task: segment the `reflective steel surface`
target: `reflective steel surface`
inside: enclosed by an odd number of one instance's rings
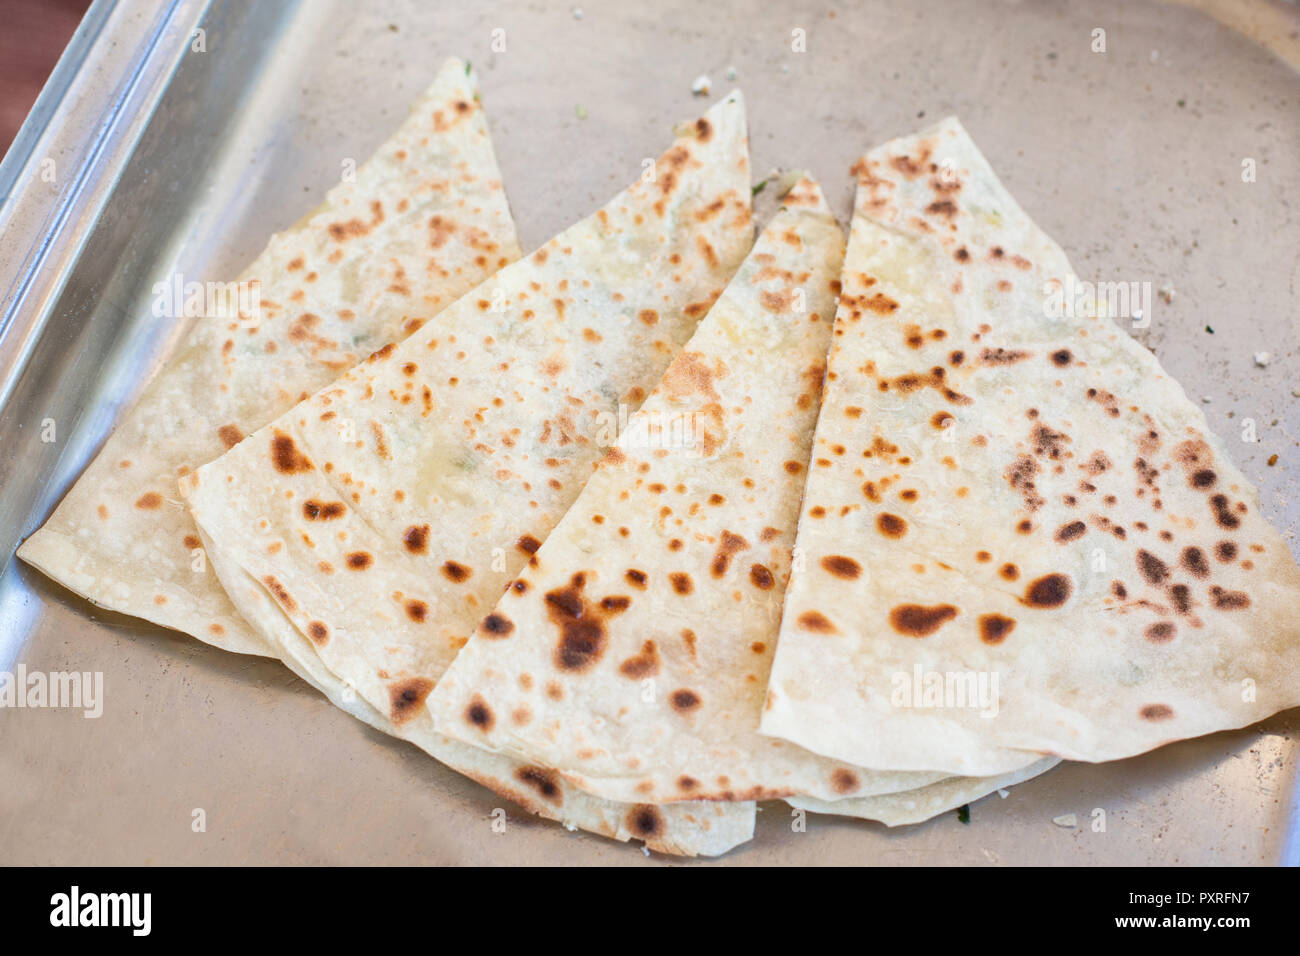
[[[616,192],[668,141],[670,125],[702,108],[690,85],[706,72],[717,95],[735,82],[748,96],[754,170],[807,167],[821,179],[842,218],[851,210],[850,163],[869,146],[956,112],[1020,202],[1064,247],[1084,279],[1149,282],[1173,292],[1139,336],[1198,402],[1261,493],[1263,510],[1295,543],[1300,425],[1300,75],[1287,61],[1300,15],[1290,2],[1238,4],[1233,27],[1187,6],[1138,3],[866,3],[775,15],[759,2],[584,3],[581,20],[565,5],[365,2],[234,2],[110,3],[100,0],[0,172],[0,604],[0,668],[103,673],[103,716],[53,709],[0,710],[0,863],[646,863],[641,851],[511,814],[504,835],[489,826],[496,798],[421,754],[346,717],[276,663],[234,657],[165,630],[98,610],[10,558],[18,542],[38,526],[184,331],[149,311],[151,284],[176,272],[201,280],[232,278],[267,239],[316,205],[349,159],[361,160],[388,134],[449,53],[474,61],[523,246],[530,249]],[[969,826],[950,815],[904,830],[813,815],[798,833],[785,804],[764,804],[755,841],[724,858],[727,863],[1300,863],[1295,784],[1299,711],[1252,728],[1179,744],[1115,765],[1070,765],[973,806]],[[792,30],[804,30],[806,53],[792,51]],[[40,178],[45,159],[55,159],[53,182]],[[1255,181],[1243,182],[1243,161],[1254,160]],[[49,419],[57,440],[41,441]]]

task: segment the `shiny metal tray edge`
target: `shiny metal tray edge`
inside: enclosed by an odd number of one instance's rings
[[[221,275],[255,254],[271,228],[287,226],[327,188],[334,155],[313,158],[284,145],[294,138],[360,155],[384,136],[443,55],[471,57],[482,74],[489,119],[521,233],[530,241],[546,236],[625,178],[624,163],[653,152],[667,128],[644,129],[646,116],[680,118],[695,109],[688,83],[703,68],[720,75],[730,56],[742,62],[757,176],[773,165],[808,165],[830,185],[842,217],[847,210],[844,174],[853,151],[908,128],[920,103],[935,111],[922,81],[898,95],[910,106],[878,120],[809,117],[828,126],[825,137],[779,101],[790,78],[777,55],[749,55],[724,41],[727,18],[757,23],[757,5],[741,0],[705,11],[683,1],[666,4],[662,23],[588,2],[586,25],[608,24],[607,53],[568,70],[582,76],[576,86],[526,49],[514,60],[489,53],[486,40],[499,21],[541,43],[574,43],[567,9],[549,14],[525,4],[492,11],[372,3],[354,31],[330,23],[346,3],[262,4],[260,12],[217,0],[172,0],[164,5],[97,0],[0,171],[0,412],[0,669],[22,656],[46,667],[89,660],[111,670],[135,716],[110,718],[102,728],[0,715],[0,773],[12,769],[13,791],[0,799],[0,832],[21,833],[15,815],[41,805],[30,788],[43,787],[72,808],[91,785],[127,786],[129,775],[92,778],[75,764],[95,740],[126,764],[130,748],[156,748],[144,775],[174,767],[188,786],[207,787],[242,814],[235,853],[197,852],[182,837],[168,838],[141,858],[89,822],[78,834],[98,842],[82,855],[52,835],[48,859],[67,862],[258,862],[276,841],[275,781],[280,773],[304,791],[322,783],[311,763],[338,760],[396,785],[382,797],[345,784],[310,805],[315,827],[356,802],[424,823],[421,847],[432,859],[506,861],[489,836],[462,836],[493,803],[489,796],[330,709],[273,663],[237,659],[150,626],[95,609],[9,559],[19,539],[39,525],[184,329],[151,321],[141,308],[152,276],[174,272]],[[727,862],[1025,863],[1208,862],[1300,864],[1300,791],[1296,778],[1296,711],[1256,727],[1183,743],[1114,767],[1068,766],[1016,790],[1004,806],[976,807],[969,829],[946,819],[900,831],[824,818],[804,845],[783,831],[779,804],[765,808],[755,844],[727,856]],[[1101,18],[1171,49],[1209,40],[1217,54],[1288,91],[1239,41],[1207,26],[1193,11],[1100,2],[1095,15],[1060,12],[1073,30]],[[1078,214],[1041,171],[1060,155],[1019,163],[1015,146],[1032,144],[1038,128],[990,117],[952,93],[941,107],[972,115],[979,134],[1008,133],[994,164],[1049,231],[1073,238],[1054,222]],[[192,131],[222,145],[211,166],[179,171],[164,149],[162,125],[177,123],[177,102],[217,75],[231,84],[230,103],[202,100],[213,128]],[[641,862],[630,849],[525,824],[518,858],[542,862]],[[617,72],[616,52],[640,49],[643,32],[696,21],[718,47],[666,28],[655,85],[683,87],[670,95]],[[1099,850],[1054,828],[1048,808],[1085,809],[1110,805],[1129,846]],[[150,238],[114,218],[134,201],[166,195],[159,174],[183,185],[173,236]],[[186,56],[193,29],[248,30],[261,32],[245,51],[214,48],[209,63]],[[360,80],[393,88],[352,90],[360,105],[338,105],[349,86],[305,63],[338,54]],[[335,861],[343,850],[297,832],[284,851],[290,862]],[[34,410],[56,395],[63,441],[52,451],[33,435]],[[78,175],[47,190],[24,189],[49,154]],[[408,69],[394,78],[369,50],[391,40],[398,24]],[[1037,56],[1055,36],[1043,4],[1022,9]],[[1220,830],[1234,817],[1247,830],[1267,825],[1270,835],[1229,847]],[[539,121],[527,117],[553,76],[561,106]],[[824,149],[832,139],[848,143],[830,159],[798,157],[801,138]],[[302,740],[296,724],[309,716],[332,736],[328,742]],[[155,817],[164,804],[152,779],[134,794]],[[249,777],[247,795],[221,790],[220,768]],[[145,840],[149,826],[115,803],[123,830]],[[1106,255],[1071,247],[1077,268],[1104,268]],[[558,172],[548,164],[577,145],[594,152]],[[1186,784],[1191,775],[1225,796],[1217,809]],[[200,761],[174,739],[182,726],[208,749]],[[305,112],[283,132],[271,115],[287,105]],[[907,36],[906,14],[882,11],[879,23]],[[1295,503],[1267,500],[1269,514],[1291,519]],[[1185,858],[1157,846],[1166,832],[1185,845]],[[589,104],[590,121],[575,122],[570,99]],[[1202,387],[1229,373],[1207,360]],[[226,740],[254,747],[232,763]],[[620,115],[618,97],[637,101],[636,116]],[[288,182],[301,194],[277,197],[275,184]],[[611,78],[608,91],[592,88],[604,69]],[[1133,230],[1157,236],[1155,218]],[[868,80],[888,88],[889,78],[867,71]],[[50,766],[31,770],[36,753]]]

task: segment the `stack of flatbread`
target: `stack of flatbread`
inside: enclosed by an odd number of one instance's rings
[[[275,237],[243,279],[261,284],[257,314],[206,317],[21,556],[94,602],[177,628],[230,650],[275,656],[345,710],[540,814],[572,826],[672,853],[717,855],[752,837],[756,799],[895,824],[915,823],[1071,760],[1106,761],[1259,719],[1300,703],[1300,570],[1193,404],[1103,308],[1048,308],[1076,286],[1064,255],[1019,209],[955,119],[869,152],[855,168],[859,190],[848,244],[817,183],[805,173],[786,176],[779,208],[754,239],[744,103],[734,92],[682,128],[650,170],[603,207],[521,259],[472,74],[453,59],[381,151],[300,225]]]

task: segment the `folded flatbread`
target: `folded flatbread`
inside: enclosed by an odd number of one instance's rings
[[[859,187],[827,380],[796,544],[807,559],[790,582],[761,730],[834,758],[873,768],[989,775],[1015,770],[1044,753],[1090,762],[1123,758],[1179,739],[1245,725],[1300,702],[1300,571],[1280,536],[1261,518],[1255,490],[1229,459],[1198,409],[1148,352],[1120,328],[1105,296],[1099,309],[1058,248],[1017,206],[958,122],[950,118],[929,131],[873,149],[856,168]],[[925,693],[935,675],[945,686],[992,689],[991,701],[965,702]]]
[[[176,478],[213,459],[378,348],[404,337],[520,253],[474,78],[462,60],[448,60],[395,135],[347,181],[332,189],[323,205],[290,230],[276,235],[239,279],[243,292],[215,302],[222,310],[201,316],[179,354],[160,372],[44,526],[20,547],[18,556],[96,604],[184,631],[228,650],[267,655],[271,652],[240,618],[208,566],[193,522],[176,493]]]
[[[244,617],[278,650],[284,663],[305,681],[318,689],[339,708],[382,732],[414,742],[452,768],[529,811],[573,829],[580,829],[625,842],[635,837],[657,852],[689,856],[717,856],[754,837],[755,804],[690,802],[661,807],[641,803],[627,804],[596,798],[576,788],[551,769],[471,747],[450,738],[416,732],[414,738],[363,699],[325,668],[308,639],[302,636],[277,602],[237,566],[226,566],[219,552],[214,552],[213,563],[222,581],[232,588]]]
[[[618,800],[764,799],[802,792],[824,798],[911,789],[942,776],[903,773],[872,775],[758,733],[831,333],[845,241],[817,185],[806,177],[796,182],[737,274],[564,517],[462,650],[428,702],[439,730],[468,743],[550,766],[590,793]]]
[[[637,407],[730,279],[752,242],[748,159],[742,98],[734,93],[686,128],[646,175],[600,210],[489,280],[396,347],[386,348],[181,483],[214,562],[235,603],[251,617],[269,597],[292,627],[293,640],[269,624],[261,629],[280,655],[331,695],[354,694],[399,734],[471,776],[489,757],[436,735],[424,701],[467,638],[572,502],[627,413]],[[555,806],[571,801],[568,787],[547,768],[513,764],[512,777]],[[752,827],[753,804],[737,803],[707,813],[728,815],[727,834]],[[636,836],[653,836],[658,810],[622,807],[643,819]]]
[[[891,827],[919,823],[977,800],[990,794],[1040,775],[1058,764],[1060,758],[1044,758],[1024,768],[993,777],[949,777],[913,790],[830,801],[803,796],[788,797],[787,802],[792,806],[823,814],[850,816],[879,821]]]

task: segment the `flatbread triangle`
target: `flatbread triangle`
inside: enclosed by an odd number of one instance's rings
[[[659,840],[658,827],[674,825],[661,811],[627,804],[570,816],[582,799],[547,769],[503,762],[435,735],[424,700],[476,625],[571,503],[615,432],[620,415],[636,408],[728,281],[753,241],[744,105],[735,92],[683,130],[646,176],[594,213],[474,290],[399,345],[387,348],[181,482],[229,595],[293,667],[336,700],[352,694],[387,729],[481,780],[526,777],[548,811],[575,825],[607,832],[609,819],[634,820],[633,835]],[[718,832],[731,839],[752,830],[753,804],[680,810],[700,823],[695,833],[673,841],[677,847],[718,853]],[[273,600],[278,618],[264,609]]]
[[[735,277],[567,513],[481,624],[429,700],[438,729],[469,744],[543,763],[592,794],[619,800],[761,799],[806,793],[824,800],[917,788],[941,774],[869,772],[757,734],[819,401],[844,249],[843,236],[816,183],[806,176],[796,182]]]
[[[201,316],[179,353],[162,369],[46,523],[17,550],[22,559],[95,604],[171,627],[228,650],[265,655],[273,653],[241,619],[206,562],[193,521],[175,491],[177,478],[213,459],[378,348],[405,336],[504,265],[521,255],[473,74],[462,60],[448,59],[397,132],[299,224],[272,237],[265,251],[240,275],[235,295],[213,300],[220,309]],[[173,310],[186,308],[193,299],[192,276],[164,283]]]
[[[1013,771],[1044,754],[1088,762],[1121,759],[1179,739],[1240,727],[1300,703],[1300,572],[1283,539],[1262,519],[1256,493],[1181,388],[1119,324],[1152,321],[1151,315],[1115,314],[1108,297],[1074,275],[1064,255],[1011,198],[958,121],[952,120],[870,151],[857,166],[858,192],[829,369],[796,545],[808,558],[790,582],[761,730],[827,756],[873,768],[985,776]],[[933,677],[976,700],[927,699]]]

